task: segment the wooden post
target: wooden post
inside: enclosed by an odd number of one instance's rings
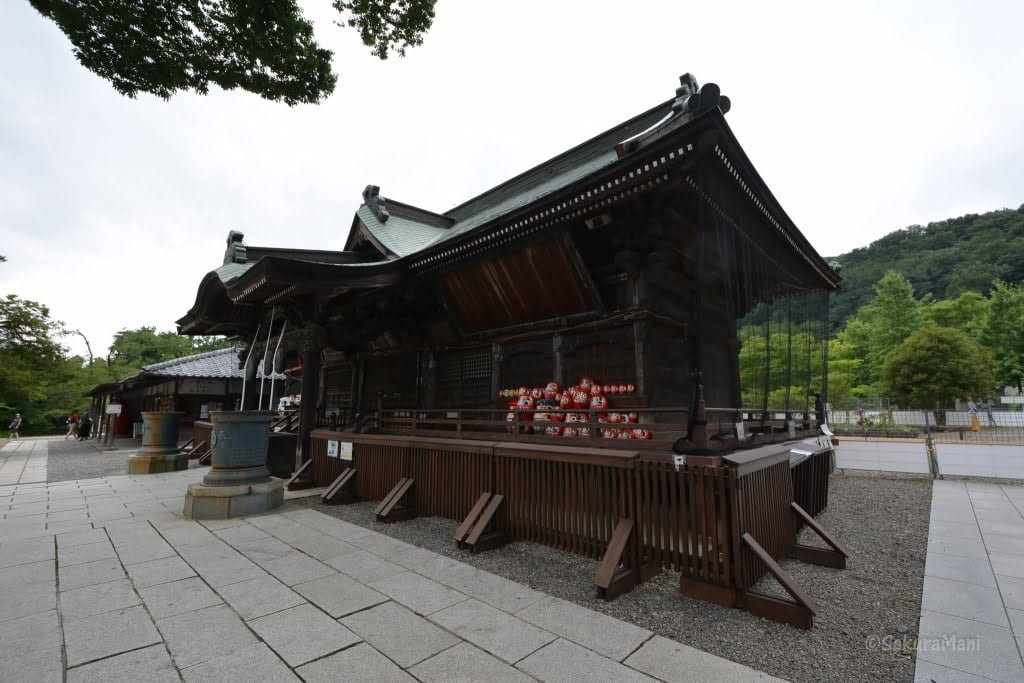
[[[318,399],[320,394],[321,351],[326,339],[326,331],[321,327],[312,325],[299,335],[299,349],[302,360],[302,373],[298,439],[300,463],[307,462],[311,458],[310,443],[310,433],[315,425]]]

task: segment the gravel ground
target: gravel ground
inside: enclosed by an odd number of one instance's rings
[[[916,637],[919,620],[931,497],[931,480],[870,478],[836,474],[832,476],[829,507],[817,518],[824,528],[843,541],[851,552],[847,570],[834,570],[783,559],[782,565],[804,591],[814,597],[820,608],[812,630],[806,631],[752,616],[747,612],[684,598],[678,594],[679,573],[666,572],[610,603],[597,599],[592,581],[599,563],[535,544],[517,543],[476,555],[457,549],[451,538],[458,523],[440,518],[423,518],[387,525],[376,522],[373,515],[375,501],[344,506],[323,506],[318,496],[287,501],[288,507],[309,507],[451,557],[544,592],[633,623],[666,637],[795,682],[830,680],[859,681],[913,681],[916,653],[873,650],[864,645],[868,636]],[[782,592],[769,576],[757,588],[768,593]],[[822,546],[806,529],[801,542]]]
[[[69,440],[51,440],[48,445],[47,482],[53,482],[96,478],[115,475],[127,475],[127,459],[137,451],[138,446],[118,449],[113,451],[103,450],[94,441],[84,442]],[[198,466],[196,461],[190,461],[190,467]]]

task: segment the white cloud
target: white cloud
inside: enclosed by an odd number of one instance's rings
[[[104,351],[116,329],[147,324],[166,330],[191,307],[200,277],[219,263],[227,230],[240,229],[252,244],[340,249],[365,184],[379,184],[385,195],[440,212],[672,96],[682,71],[719,84],[734,104],[728,120],[748,154],[788,213],[823,255],[851,250],[902,226],[1024,203],[1024,91],[1019,84],[1024,48],[1016,33],[1024,22],[1024,6],[1016,2],[791,3],[545,2],[494,3],[442,0],[425,45],[384,63],[369,55],[353,31],[335,27],[329,0],[305,2],[323,44],[336,51],[337,91],[324,105],[289,108],[238,92],[128,100],[76,63],[64,36],[25,3],[0,4],[0,251],[10,259],[0,267],[0,289],[45,302],[56,317],[89,335],[95,351]]]

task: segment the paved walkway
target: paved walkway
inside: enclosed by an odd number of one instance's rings
[[[1024,446],[936,443],[935,446],[940,473],[949,476],[966,476],[1017,480],[1024,479]],[[886,472],[930,474],[924,442],[856,441],[840,436],[840,443],[836,450],[838,468]]]
[[[10,485],[43,482],[47,480],[47,438],[20,438],[9,441],[0,451],[0,487]]]
[[[934,485],[919,635],[916,675],[917,681],[1024,681],[1024,534],[1024,487],[975,482],[936,480]]]
[[[210,681],[365,680],[388,681],[632,681],[777,680],[759,672],[655,635],[647,630],[580,607],[453,560],[308,509],[243,519],[200,523],[180,519],[185,487],[207,471],[196,469],[170,474],[0,486],[0,681]]]

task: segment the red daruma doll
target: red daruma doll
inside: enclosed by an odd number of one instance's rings
[[[546,385],[543,391],[543,398],[550,400],[557,400],[556,397],[560,392],[560,388],[557,382],[551,381],[546,384]]]

